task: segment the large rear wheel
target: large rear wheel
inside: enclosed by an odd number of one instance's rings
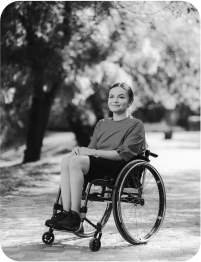
[[[113,212],[116,225],[120,233],[126,241],[132,244],[144,243],[151,239],[158,231],[162,224],[165,215],[166,201],[166,197],[164,184],[160,175],[155,168],[145,161],[133,161],[127,165],[119,175],[116,182],[113,197]]]

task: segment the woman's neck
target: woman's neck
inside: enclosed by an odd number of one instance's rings
[[[130,115],[128,114],[130,113],[126,112],[122,114],[117,114],[113,113],[113,121],[119,121],[124,119],[128,117]]]

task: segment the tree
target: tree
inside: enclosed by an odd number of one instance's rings
[[[1,117],[1,146],[3,147],[12,145],[14,138],[16,147],[18,142],[20,144],[24,141],[25,133],[25,124],[27,121],[27,111],[30,106],[31,90],[28,88],[30,83],[26,79],[26,73],[19,73],[18,67],[5,66],[1,66],[2,71],[1,76],[1,88],[0,93],[1,91],[0,99],[1,99],[0,103]]]
[[[115,82],[124,81],[134,87],[136,99],[132,111],[139,112],[158,112],[162,109],[160,118],[164,117],[166,110],[184,106],[189,107],[191,111],[198,114],[199,110],[199,52],[197,47],[199,40],[199,17],[195,8],[187,2],[105,2],[71,2],[67,1],[59,2],[15,2],[6,7],[2,15],[2,83],[5,99],[10,93],[13,98],[5,106],[6,110],[9,106],[9,113],[20,109],[22,113],[22,94],[26,93],[27,101],[23,103],[30,110],[27,134],[27,148],[25,152],[24,162],[38,160],[52,104],[56,97],[58,90],[63,95],[69,96],[60,98],[63,107],[66,107],[67,118],[71,121],[71,126],[80,144],[87,144],[96,121],[100,118],[109,114],[104,108],[106,104],[108,87]],[[14,114],[16,125],[26,126],[26,113],[23,120],[19,119],[18,114]],[[150,117],[145,117],[145,121],[150,121]],[[15,102],[16,96],[18,103],[17,107]],[[143,111],[145,107],[148,111]],[[156,117],[151,117],[155,121]]]
[[[135,81],[137,77],[142,77],[149,82],[154,81],[149,85],[151,90],[155,96],[155,99],[161,100],[164,104],[167,99],[164,95],[163,91],[166,89],[170,97],[174,92],[178,92],[178,97],[175,97],[175,100],[184,95],[180,86],[175,80],[179,81],[184,80],[182,76],[189,74],[189,78],[193,78],[197,80],[199,65],[199,49],[195,48],[199,46],[199,15],[196,9],[192,7],[189,3],[183,2],[171,2],[166,9],[158,13],[158,16],[154,15],[154,17],[148,19],[148,24],[142,24],[138,30],[137,34],[139,38],[137,52],[128,60],[128,57],[125,57],[126,66],[129,73],[133,68],[136,76]],[[154,89],[155,81],[163,79],[159,86]],[[131,59],[135,59],[136,64],[129,67]],[[136,53],[141,53],[143,56],[136,57]],[[160,98],[155,95],[161,90]],[[174,84],[174,88],[169,86],[172,82]],[[162,75],[157,76],[161,69]],[[154,5],[152,3],[152,13],[154,9]],[[193,9],[190,13],[189,8]],[[198,81],[194,84],[197,85]]]
[[[145,122],[159,121],[165,118],[168,125],[181,123],[184,127],[187,127],[187,116],[190,114],[199,114],[200,108],[199,95],[199,15],[197,11],[191,4],[184,2],[117,2],[113,14],[115,18],[116,25],[114,25],[116,30],[113,34],[115,41],[113,48],[115,51],[110,54],[105,61],[101,63],[92,69],[85,68],[85,74],[89,79],[93,79],[89,84],[92,90],[95,83],[98,82],[102,93],[107,92],[103,87],[103,79],[107,86],[122,79],[133,86],[136,97],[132,111],[136,115],[141,117]],[[84,99],[84,107],[87,107],[88,100]],[[96,112],[91,108],[94,113]]]
[[[77,141],[81,145],[87,145],[96,122],[101,118],[109,116],[107,109],[107,103],[108,87],[116,82],[121,81],[126,82],[134,87],[135,99],[131,113],[145,122],[157,122],[165,119],[167,125],[180,124],[185,127],[187,126],[187,116],[190,114],[199,114],[199,49],[197,48],[199,40],[199,17],[196,9],[186,2],[116,2],[109,18],[102,21],[99,27],[104,28],[105,38],[98,41],[106,43],[111,52],[107,53],[106,59],[92,66],[86,62],[86,58],[83,52],[85,44],[80,46],[81,50],[75,44],[70,52],[67,52],[66,59],[71,65],[75,65],[80,61],[81,66],[75,69],[76,73],[73,73],[73,68],[70,70],[76,83],[77,88],[71,104],[66,110],[68,120],[71,124],[72,131],[76,134]],[[188,89],[182,88],[187,83]],[[75,53],[81,54],[77,58]],[[60,100],[63,105],[67,103]]]
[[[146,22],[150,24],[141,25],[141,29],[137,35],[142,39],[138,43],[139,46],[138,53],[139,54],[141,50],[142,56],[134,54],[124,59],[124,67],[133,77],[134,81],[139,88],[135,91],[144,99],[139,107],[150,110],[160,104],[169,113],[164,115],[169,125],[179,123],[187,128],[187,117],[189,113],[194,114],[199,114],[200,107],[199,98],[199,47],[199,15],[197,11],[191,4],[184,2],[172,2],[164,8],[164,4],[159,5],[151,5],[152,9],[148,9],[144,8],[143,13],[155,14],[153,16],[147,16]],[[181,119],[180,108],[186,108],[186,112]],[[135,67],[131,66],[131,60],[136,60]],[[156,12],[157,7],[160,12]]]
[[[30,88],[33,90],[32,95],[32,100],[27,131],[27,148],[25,151],[24,162],[35,161],[39,159],[40,155],[40,151],[45,130],[48,120],[51,106],[57,90],[62,81],[62,61],[61,50],[65,44],[69,42],[70,36],[69,21],[67,15],[62,20],[62,13],[65,11],[68,15],[71,12],[69,3],[66,1],[62,9],[58,3],[48,2],[14,2],[7,6],[2,13],[2,61],[4,66],[8,66],[17,67],[19,71],[16,73],[20,76],[23,70],[27,70],[26,76],[30,86],[25,88]],[[60,16],[56,15],[59,11]],[[15,74],[13,77],[17,77]]]
[[[65,82],[66,74],[70,73],[63,69],[63,55],[62,50],[67,49],[69,44],[73,44],[71,40],[73,36],[77,39],[77,45],[79,42],[79,32],[83,32],[86,22],[93,18],[92,26],[100,19],[109,14],[110,2],[72,2],[68,1],[60,2],[38,2],[28,1],[26,2],[16,2],[12,3],[5,8],[2,14],[2,68],[9,67],[13,69],[9,72],[13,79],[23,74],[26,69],[26,81],[30,84],[29,88],[33,89],[32,96],[32,101],[29,116],[28,128],[27,129],[26,148],[23,162],[37,161],[40,157],[41,146],[48,121],[51,107],[57,91]],[[89,62],[93,62],[91,58],[95,52],[99,51],[98,46],[94,46],[88,41],[90,51],[92,52],[89,57]],[[79,16],[83,9],[89,13],[88,20]],[[17,72],[12,75],[12,70]],[[3,75],[3,81],[6,78]],[[8,88],[7,84],[4,89]]]

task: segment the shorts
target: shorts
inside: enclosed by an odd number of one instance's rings
[[[120,167],[124,161],[116,161],[103,158],[98,158],[93,156],[89,156],[90,164],[89,170],[87,174],[83,177],[89,182],[90,182],[96,179],[104,179],[107,175],[107,177],[111,177],[114,172],[116,168]]]

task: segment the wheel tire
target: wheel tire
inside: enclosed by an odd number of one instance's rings
[[[90,249],[94,252],[99,251],[99,250],[101,247],[101,241],[97,238],[92,238],[90,241],[89,245]]]
[[[115,223],[119,232],[125,240],[132,244],[140,244],[145,243],[148,241],[157,233],[161,226],[165,215],[166,199],[165,188],[161,177],[157,170],[147,162],[142,160],[140,161],[133,161],[127,165],[119,175],[116,181],[113,196],[113,212]],[[138,178],[138,184],[136,184],[136,178]],[[144,180],[144,184],[140,183]]]
[[[42,241],[46,244],[50,244],[54,242],[54,234],[49,232],[45,232],[42,236]]]

